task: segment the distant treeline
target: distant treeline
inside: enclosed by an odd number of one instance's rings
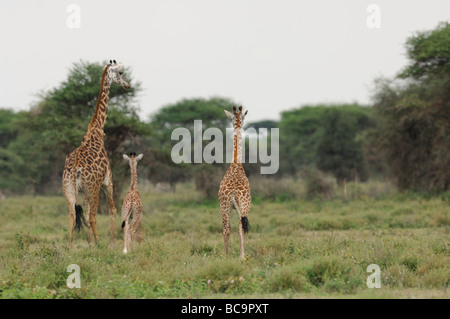
[[[334,176],[338,184],[351,181],[363,182],[372,178],[389,178],[396,182],[399,188],[430,192],[448,191],[450,183],[450,24],[441,22],[434,30],[419,32],[407,39],[405,47],[409,62],[393,79],[380,78],[374,80],[375,86],[371,105],[362,106],[357,104],[301,106],[281,113],[281,119],[251,122],[251,114],[258,111],[250,109],[246,128],[279,128],[279,171],[267,178],[298,177],[306,169],[320,171]],[[15,112],[8,109],[0,109],[0,192],[5,193],[52,193],[60,191],[61,175],[66,155],[79,145],[94,111],[100,88],[100,80],[105,63],[94,63],[79,61],[73,65],[66,80],[52,90],[40,93],[39,100],[27,111]],[[177,127],[185,127],[193,131],[194,120],[201,120],[204,127],[218,127],[224,131],[230,124],[223,111],[236,104],[233,100],[221,97],[186,99],[162,107],[146,121],[137,116],[138,104],[136,98],[141,90],[141,83],[133,81],[131,69],[125,71],[132,84],[132,90],[127,90],[113,85],[111,89],[108,116],[105,128],[105,146],[109,154],[117,197],[128,181],[129,173],[121,155],[132,151],[145,153],[139,174],[155,183],[164,182],[173,185],[181,181],[191,180],[210,197],[216,196],[219,182],[228,164],[174,164],[171,158],[171,150],[176,141],[171,141],[171,132]],[[244,167],[250,175],[260,173],[261,163],[245,163]]]

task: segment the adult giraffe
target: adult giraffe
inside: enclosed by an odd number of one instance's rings
[[[99,97],[97,103],[96,110],[89,124],[88,129],[82,140],[81,145],[66,157],[62,178],[62,184],[63,192],[68,204],[69,210],[69,247],[71,247],[73,231],[75,227],[79,230],[84,222],[83,218],[81,205],[77,204],[77,199],[78,191],[82,190],[84,194],[88,232],[88,243],[91,244],[91,229],[93,232],[95,241],[98,242],[97,223],[96,218],[100,188],[104,189],[108,202],[111,219],[110,239],[110,243],[113,243],[116,209],[113,200],[113,188],[112,175],[108,157],[104,145],[104,127],[106,120],[108,108],[109,94],[111,83],[115,83],[127,89],[131,86],[123,74],[123,65],[110,60],[110,64],[106,65],[103,72]]]

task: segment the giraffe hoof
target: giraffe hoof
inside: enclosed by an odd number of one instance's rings
[[[123,250],[123,254],[127,254],[127,250]]]

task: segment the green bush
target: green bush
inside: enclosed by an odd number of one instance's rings
[[[360,271],[353,264],[346,260],[334,256],[332,257],[325,257],[319,258],[311,263],[306,269],[306,277],[311,284],[317,287],[324,286],[327,291],[344,291],[349,292],[359,287],[363,284],[362,275]]]
[[[306,187],[306,198],[311,199],[317,198],[324,199],[331,199],[333,196],[333,184],[326,179],[323,173],[319,171],[311,169],[304,169],[301,174],[301,175],[305,181]]]
[[[287,290],[291,290],[295,292],[302,292],[309,291],[311,287],[302,269],[297,266],[290,265],[288,266],[282,266],[274,270],[271,275],[269,279],[269,286],[271,292],[281,292]]]

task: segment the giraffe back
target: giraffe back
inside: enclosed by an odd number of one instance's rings
[[[245,173],[245,171],[240,163],[231,163],[221,182],[218,195],[220,201],[231,201],[232,195],[239,204],[245,204],[249,208],[251,201],[250,186],[249,181]]]
[[[133,222],[140,223],[142,219],[142,214],[143,208],[141,199],[140,194],[137,189],[129,189],[124,199],[122,207],[121,215],[123,223],[125,222],[127,218],[132,218]]]

